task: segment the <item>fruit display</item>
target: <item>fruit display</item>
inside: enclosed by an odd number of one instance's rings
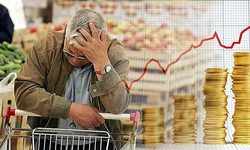
[[[26,60],[27,56],[27,54],[23,52],[23,50],[16,46],[5,41],[1,43],[0,44],[0,80],[1,80],[6,77],[9,73],[14,72],[19,73],[19,72],[22,67],[22,66]]]
[[[145,21],[141,19],[140,19],[136,21],[125,21],[120,23],[120,24],[114,21],[110,20],[107,21],[109,29],[109,32],[113,34],[121,34],[123,38],[121,42],[124,44],[126,50],[143,51],[147,51],[158,52],[160,53],[165,52],[172,47],[184,46],[184,45],[192,43],[192,42],[197,40],[197,36],[191,31],[187,29],[183,30],[179,30],[174,28],[169,27],[167,24],[163,24],[159,27],[155,26],[151,26],[145,23]]]

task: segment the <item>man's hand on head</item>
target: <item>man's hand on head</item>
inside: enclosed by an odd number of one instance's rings
[[[86,56],[89,61],[93,63],[95,70],[102,70],[106,65],[110,64],[110,63],[107,52],[108,46],[108,44],[106,38],[106,32],[104,31],[101,32],[101,36],[99,36],[98,32],[94,24],[90,22],[89,25],[92,35],[85,30],[83,29],[79,29],[79,31],[85,38],[85,39],[81,37],[75,37],[75,39],[82,45],[74,44],[74,47],[78,50],[79,50],[78,54],[82,56]]]

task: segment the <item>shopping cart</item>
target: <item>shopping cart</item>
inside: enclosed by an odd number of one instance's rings
[[[87,130],[69,129],[47,128],[24,129],[20,128],[12,128],[9,122],[11,116],[39,116],[33,113],[7,107],[3,122],[3,136],[2,140],[0,144],[0,150],[48,150],[46,149],[53,150],[93,150],[107,150],[111,148],[113,149],[130,150],[134,150],[136,146],[136,134],[139,124],[140,116],[139,112],[128,114],[120,114],[100,113],[105,119],[109,119],[130,120],[132,124],[132,128],[131,132],[127,133],[123,133],[115,134],[114,136],[119,136],[122,138],[113,139],[113,133],[110,133],[105,131]],[[118,142],[121,146],[119,149],[117,145]],[[16,147],[12,146],[14,145],[19,145]]]

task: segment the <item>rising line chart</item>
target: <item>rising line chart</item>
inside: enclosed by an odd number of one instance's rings
[[[187,50],[180,54],[178,58],[174,61],[168,64],[165,70],[164,68],[159,61],[153,58],[151,59],[146,63],[142,73],[140,77],[130,82],[132,83],[129,84],[125,81],[127,80],[122,80],[116,83],[116,85],[110,89],[112,89],[115,88],[117,85],[123,82],[125,84],[127,92],[129,93],[134,83],[138,82],[139,81],[143,78],[147,71],[148,65],[153,62],[157,63],[157,64],[164,74],[166,75],[168,71],[169,67],[178,62],[181,58],[183,56],[189,52],[193,49],[197,49],[197,48],[201,47],[204,42],[212,40],[216,38],[220,46],[226,49],[233,49],[234,45],[236,44],[240,44],[242,39],[243,34],[250,29],[250,26],[248,26],[248,27],[241,31],[238,41],[233,42],[230,46],[227,46],[222,44],[220,39],[216,31],[215,32],[212,37],[206,38],[201,40],[199,44],[197,45],[195,45],[191,44],[191,45],[188,50]]]

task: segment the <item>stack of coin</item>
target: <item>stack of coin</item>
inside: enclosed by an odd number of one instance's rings
[[[174,102],[175,103],[173,103],[175,107],[174,116],[173,120],[174,122],[172,126],[173,128],[173,134],[172,136],[174,145],[175,144],[195,144],[196,142],[196,131],[195,127],[196,121],[196,112],[197,108],[196,103],[196,99],[194,95],[175,95],[173,96]]]
[[[226,140],[225,139],[226,135],[226,131],[225,122],[227,119],[228,115],[228,111],[226,107],[227,105],[227,96],[225,93],[225,86],[227,81],[228,71],[227,73],[228,68],[208,68],[204,71],[206,72],[205,80],[203,88],[203,93],[205,96],[205,105],[204,107],[206,112],[206,116],[203,123],[204,133],[204,135],[203,140],[205,144],[226,144]]]
[[[232,76],[231,75],[233,81],[232,90],[235,96],[234,98],[236,102],[235,103],[235,111],[233,117],[233,122],[232,122],[235,128],[234,139],[233,143],[236,144],[250,144],[250,83],[250,52],[236,52],[233,54],[234,58],[234,65],[233,69]]]
[[[161,144],[165,143],[165,108],[161,107],[150,107],[148,108],[143,108],[142,111],[142,124],[141,126],[143,127],[142,136],[142,140],[143,144]]]

